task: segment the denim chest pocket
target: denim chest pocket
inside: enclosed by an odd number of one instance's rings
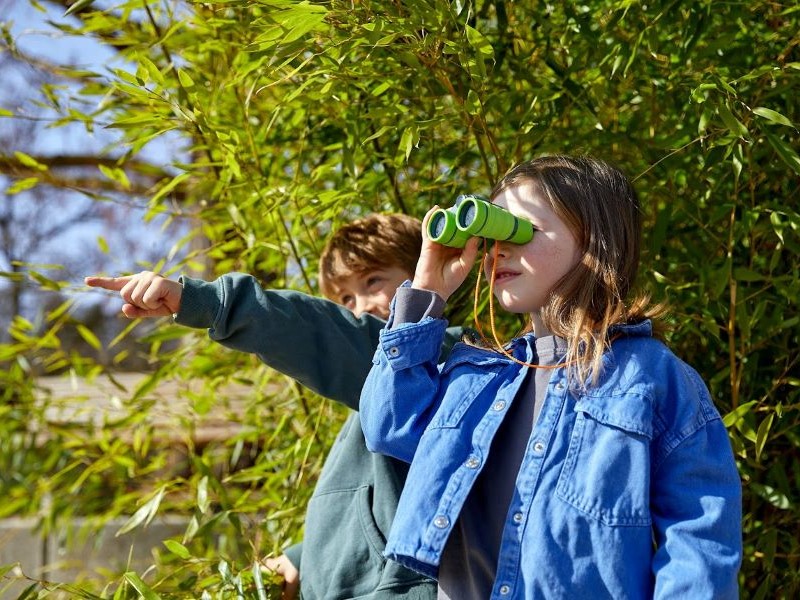
[[[653,410],[651,400],[638,394],[596,397],[582,396],[575,405],[576,418],[565,460],[558,481],[556,490],[557,496],[583,513],[609,526],[647,526],[651,524],[650,507],[650,443],[653,436]]]

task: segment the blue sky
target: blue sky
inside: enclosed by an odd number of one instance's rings
[[[74,290],[82,289],[82,276],[93,273],[80,273],[80,259],[87,254],[87,249],[98,247],[98,238],[104,239],[110,248],[101,271],[112,274],[142,270],[146,265],[136,264],[147,255],[153,258],[165,256],[176,240],[178,234],[161,232],[161,222],[145,223],[143,210],[131,209],[125,217],[125,234],[134,236],[136,246],[122,239],[122,235],[93,224],[72,228],[57,238],[42,244],[38,252],[24,257],[32,263],[72,265],[65,271]],[[17,150],[43,155],[90,154],[106,149],[114,156],[115,131],[98,128],[91,132],[79,125],[55,128],[46,127],[47,121],[32,121],[28,119],[55,118],[35,105],[38,86],[26,79],[33,76],[33,71],[3,68],[3,84],[0,88],[0,107],[15,112],[15,119],[0,119],[0,133],[30,122],[38,123],[34,136],[8,135],[4,153],[10,154]],[[25,54],[51,62],[86,68],[102,73],[111,68],[124,68],[113,51],[87,37],[64,35],[46,22],[77,22],[74,17],[64,17],[64,9],[42,1],[40,10],[24,0],[0,0],[0,20],[10,24],[11,35],[19,49]],[[32,219],[55,219],[88,200],[82,194],[66,192],[46,192],[54,197],[57,207],[42,208],[35,204],[33,195],[22,193],[10,196],[3,193],[11,182],[0,175],[0,202],[7,202],[4,213],[11,208],[25,221]],[[176,159],[176,139],[153,142],[143,150],[142,157],[158,164],[167,165]],[[10,270],[7,261],[0,255],[0,271]],[[97,292],[88,292],[87,300],[98,299]],[[57,270],[47,275],[59,280]]]

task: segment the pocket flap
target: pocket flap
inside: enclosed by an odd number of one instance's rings
[[[511,362],[501,354],[482,348],[477,348],[461,342],[455,344],[448,358],[440,370],[443,376],[462,364],[466,364],[478,366],[487,366],[504,367]]]
[[[575,412],[582,412],[595,421],[653,439],[653,408],[651,399],[645,396],[637,394],[617,394],[619,395],[589,396],[584,396],[579,399],[575,407]]]

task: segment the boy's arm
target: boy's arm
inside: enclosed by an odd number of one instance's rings
[[[152,317],[174,315],[178,324],[198,328],[208,328],[211,339],[237,350],[255,354],[272,367],[294,378],[300,383],[325,396],[353,408],[357,407],[361,387],[366,376],[383,321],[367,314],[357,319],[347,309],[329,301],[292,291],[265,291],[252,276],[236,273],[225,275],[211,282],[186,277],[179,283],[150,272],[143,272],[136,275],[121,277],[86,277],[86,285],[119,292],[125,301],[123,312],[130,318]],[[446,353],[461,334],[460,328],[450,328],[441,352]]]
[[[183,293],[180,307],[175,316],[176,323],[195,328],[207,328],[211,339],[233,349],[255,354],[269,366],[289,376],[318,393],[356,409],[361,387],[368,372],[380,329],[386,325],[383,321],[368,314],[356,319],[350,311],[330,301],[298,292],[285,290],[264,290],[253,276],[233,272],[210,282],[182,277]]]

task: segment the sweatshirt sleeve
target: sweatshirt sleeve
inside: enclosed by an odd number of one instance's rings
[[[287,547],[284,551],[284,553],[289,560],[296,569],[300,571],[301,562],[302,546],[302,542]]]
[[[405,323],[418,322],[427,317],[436,318],[441,318],[446,304],[439,295],[432,291],[404,286],[397,289],[394,301],[394,317],[391,322],[391,328],[395,328]]]
[[[174,320],[179,324],[196,328],[207,328],[210,339],[232,349],[255,354],[266,364],[320,394],[356,409],[361,389],[369,369],[380,329],[386,325],[383,321],[368,314],[356,319],[350,311],[328,300],[289,290],[266,290],[250,275],[231,273],[210,282],[182,276],[183,292],[180,309]]]

